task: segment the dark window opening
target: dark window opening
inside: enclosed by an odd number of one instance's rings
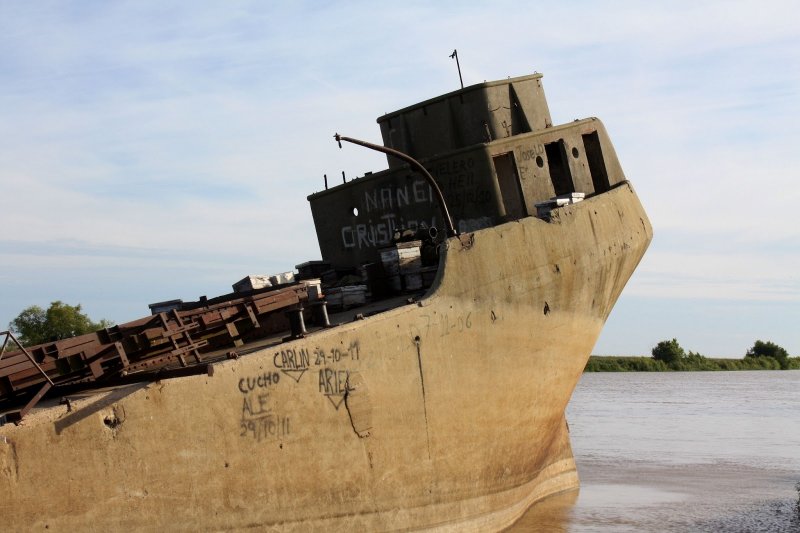
[[[514,157],[513,152],[510,152],[492,157],[504,208],[509,219],[518,219],[527,216],[527,211],[525,206],[524,199]]]
[[[584,149],[588,163],[595,193],[599,193],[604,192],[610,189],[610,184],[599,138],[596,131],[589,134],[582,135],[584,145]]]
[[[556,195],[560,195],[575,192],[575,190],[569,166],[564,141],[561,139],[556,142],[545,144],[545,151],[547,158],[550,175]]]

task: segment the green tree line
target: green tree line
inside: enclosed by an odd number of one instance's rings
[[[9,325],[9,329],[23,346],[32,346],[94,332],[112,325],[109,321],[103,319],[98,322],[94,322],[83,312],[80,304],[74,306],[58,301],[53,301],[47,309],[34,305],[23,310]],[[17,348],[14,346],[8,346],[7,350]]]
[[[675,338],[659,342],[652,350],[651,357],[591,356],[585,368],[585,372],[666,371],[719,371],[742,370],[773,370],[800,369],[800,357],[790,357],[786,350],[773,342],[757,340],[751,348],[747,350],[743,359],[709,358],[692,351],[686,352]]]

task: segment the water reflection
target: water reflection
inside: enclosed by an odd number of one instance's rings
[[[531,532],[564,532],[569,531],[570,517],[573,507],[579,497],[579,491],[569,491],[549,498],[533,506],[508,530],[516,533]]]

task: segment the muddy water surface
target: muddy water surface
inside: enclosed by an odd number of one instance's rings
[[[581,482],[580,492],[557,496],[531,509],[509,532],[543,531],[586,532],[617,531],[800,532],[797,485],[800,481],[800,371],[762,371],[758,372],[592,373],[583,376],[566,411]]]

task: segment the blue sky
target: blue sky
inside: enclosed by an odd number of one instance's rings
[[[377,116],[459,87],[451,51],[458,48],[465,84],[541,71],[554,122],[597,115],[605,122],[628,178],[632,180],[655,226],[655,240],[617,305],[594,351],[599,354],[646,354],[660,340],[676,337],[684,347],[711,356],[741,356],[756,339],[773,340],[800,356],[800,186],[800,28],[792,1],[648,2],[295,2],[286,4],[263,2],[1,2],[0,14],[0,325],[4,326],[25,307],[57,300],[82,304],[89,316],[123,323],[148,313],[147,303],[174,298],[193,299],[229,292],[231,284],[247,274],[281,272],[319,255],[306,195],[323,187],[322,176],[358,175],[387,166],[382,156],[358,149],[339,150],[331,139],[334,132],[380,142]]]

